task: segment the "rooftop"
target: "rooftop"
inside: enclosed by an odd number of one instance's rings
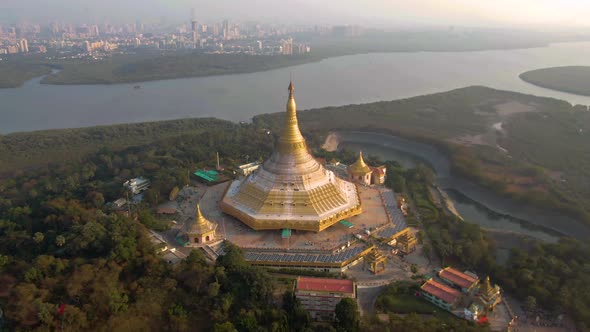
[[[461,295],[459,291],[450,287],[440,283],[432,279],[431,279],[424,283],[421,287],[422,291],[432,295],[442,300],[447,303],[452,304],[456,302]]]
[[[297,277],[297,290],[306,291],[316,291],[331,292],[350,293],[354,293],[354,283],[352,280],[344,279],[317,278],[308,277]]]
[[[441,278],[445,279],[462,288],[469,288],[479,280],[472,276],[462,272],[450,267],[447,267],[440,272],[439,275]]]

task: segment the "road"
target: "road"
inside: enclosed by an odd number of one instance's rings
[[[369,286],[359,286],[357,292],[358,297],[357,299],[362,315],[371,315],[374,313],[375,305],[376,300],[378,296],[385,287],[386,286],[367,287]]]

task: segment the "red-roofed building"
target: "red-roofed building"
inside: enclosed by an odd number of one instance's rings
[[[372,175],[372,183],[375,184],[382,184],[385,182],[385,178],[387,169],[384,165],[376,167],[372,167],[373,172]]]
[[[430,279],[421,286],[421,293],[424,298],[435,305],[448,311],[452,311],[461,296],[461,292],[444,284],[438,282],[432,279]]]
[[[470,292],[478,284],[479,280],[478,278],[472,275],[464,273],[450,267],[447,267],[439,272],[439,276],[442,280],[451,285],[460,288],[464,292]]]
[[[310,277],[298,277],[295,284],[295,297],[300,301],[302,305],[310,314],[313,319],[320,320],[333,320],[335,315],[335,308],[342,298],[356,298],[356,285],[354,281],[345,279],[314,278]]]

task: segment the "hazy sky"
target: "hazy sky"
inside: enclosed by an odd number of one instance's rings
[[[159,19],[163,17],[170,21],[184,20],[190,18],[190,9],[195,7],[196,17],[202,21],[211,21],[225,18],[245,20],[260,20],[289,23],[311,23],[381,25],[395,25],[415,22],[421,23],[465,25],[579,25],[590,26],[590,0],[0,0],[0,21],[11,21],[32,19],[46,21],[59,20],[78,21],[99,20],[126,21],[133,22],[138,19],[147,20]]]

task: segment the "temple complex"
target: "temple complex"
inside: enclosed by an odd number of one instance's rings
[[[341,179],[321,165],[310,153],[298,126],[293,84],[290,83],[286,117],[278,142],[271,157],[252,173],[243,179],[232,182],[227,188],[220,203],[220,207],[222,211],[238,219],[255,230],[272,230],[283,229],[319,232],[324,230],[344,219],[360,214],[362,210],[360,197],[355,184]]]
[[[217,224],[210,221],[204,217],[202,213],[199,205],[197,203],[195,220],[191,223],[187,222],[185,231],[188,238],[189,245],[197,245],[206,244],[211,242],[215,240],[215,233],[217,226]]]

